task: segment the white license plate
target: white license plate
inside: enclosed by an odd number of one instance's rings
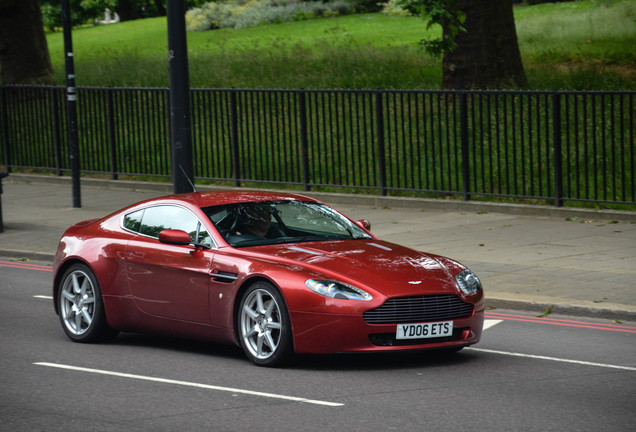
[[[406,324],[397,324],[396,339],[415,339],[428,338],[443,337],[452,335],[453,325],[453,321],[447,321],[443,322],[424,323]]]

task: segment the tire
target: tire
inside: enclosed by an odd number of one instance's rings
[[[74,264],[66,270],[57,287],[57,297],[59,318],[66,335],[74,342],[88,343],[102,341],[114,337],[117,333],[108,327],[100,288],[94,273],[85,264]]]
[[[238,313],[238,328],[239,342],[248,358],[257,365],[272,367],[281,366],[289,363],[294,356],[291,326],[286,305],[279,291],[272,284],[265,282],[257,282],[248,288],[241,298]]]

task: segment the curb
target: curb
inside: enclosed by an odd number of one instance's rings
[[[9,258],[18,259],[26,259],[36,261],[41,261],[52,264],[54,259],[55,254],[53,253],[26,251],[21,250],[1,249],[0,247],[0,256]]]
[[[500,309],[533,312],[546,316],[553,315],[561,315],[605,319],[617,321],[625,321],[636,322],[636,307],[634,306],[611,303],[599,303],[577,300],[563,299],[565,298],[536,300],[504,296],[498,297],[499,294],[494,294],[490,297],[487,293],[486,298],[486,311],[490,311]]]

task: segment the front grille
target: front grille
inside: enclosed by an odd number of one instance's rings
[[[469,317],[473,312],[473,305],[469,303],[464,302],[455,295],[429,295],[427,296],[416,296],[396,298],[391,298],[378,308],[364,312],[363,316],[365,321],[370,324],[391,324],[436,321],[439,320],[446,320]]]

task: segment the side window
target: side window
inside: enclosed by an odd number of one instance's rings
[[[199,228],[198,237],[195,242],[210,247],[214,246],[213,245],[212,239],[206,229],[203,225],[199,223]]]
[[[125,215],[123,224],[126,229],[140,233],[151,237],[158,238],[160,231],[167,229],[175,229],[182,230],[190,234],[192,242],[201,244],[213,247],[213,242],[207,230],[191,212],[182,207],[169,205],[164,205],[144,209]]]
[[[125,215],[124,220],[124,227],[132,231],[138,232],[140,231],[142,216],[143,218],[144,209]]]
[[[158,206],[145,209],[142,220],[141,227],[139,232],[152,237],[158,237],[161,231],[167,229],[175,229],[182,230],[190,234],[192,241],[195,241],[199,227],[199,221],[191,212],[181,207],[175,206]]]

